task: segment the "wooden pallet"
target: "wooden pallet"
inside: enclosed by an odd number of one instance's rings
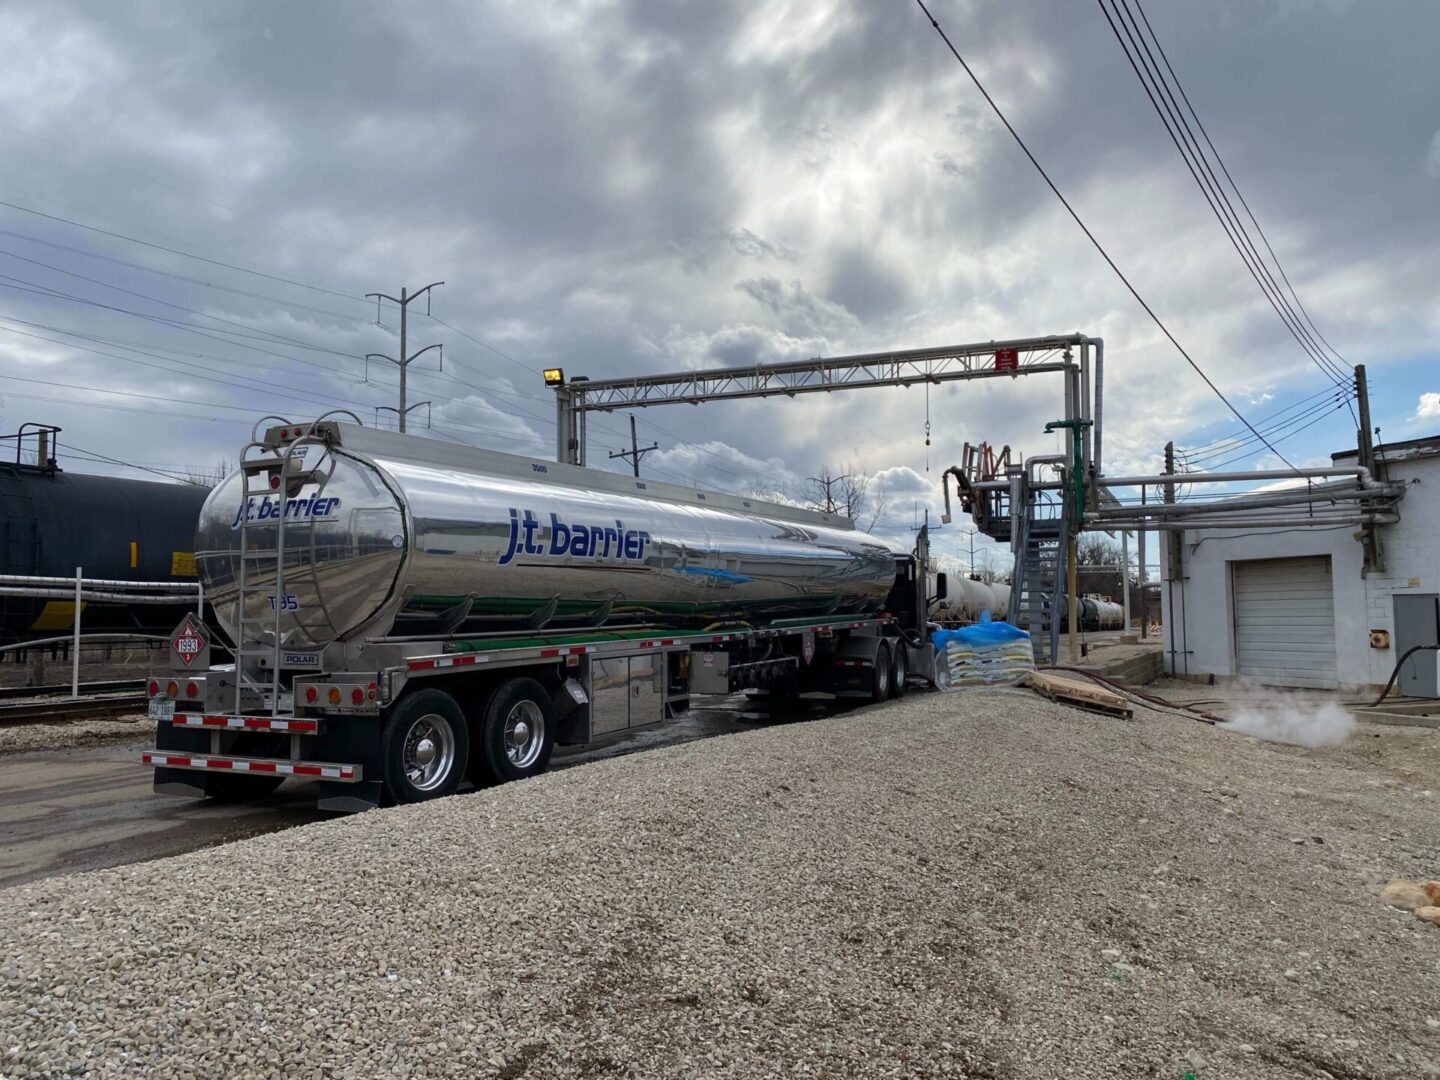
[[[1053,701],[1086,710],[1128,719],[1133,716],[1133,710],[1128,700],[1122,696],[1102,687],[1079,678],[1069,678],[1046,672],[1028,672],[1019,685],[1027,686]]]

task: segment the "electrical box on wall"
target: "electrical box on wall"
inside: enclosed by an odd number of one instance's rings
[[[1388,649],[1390,646],[1390,632],[1385,629],[1372,629],[1369,633],[1370,647],[1373,649]]]

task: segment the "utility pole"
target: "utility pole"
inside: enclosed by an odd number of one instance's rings
[[[854,508],[849,506],[841,507],[836,501],[833,494],[833,488],[851,478],[849,473],[831,477],[828,471],[821,477],[810,477],[806,479],[817,485],[816,489],[822,496],[823,505],[822,512],[830,514],[837,514],[846,513]]]
[[[635,415],[631,414],[630,419],[632,446],[629,451],[620,451],[609,454],[609,459],[622,458],[627,458],[631,460],[633,468],[633,475],[638,478],[640,474],[640,461],[644,454],[658,449],[658,443],[652,443],[651,447],[639,448],[638,443]]]
[[[1180,580],[1183,607],[1183,575],[1181,563],[1182,541],[1182,531],[1172,529],[1165,532],[1164,576],[1167,583],[1167,594],[1171,601],[1170,610],[1163,615],[1167,650],[1170,654],[1170,668],[1167,674],[1178,674],[1175,654],[1176,630],[1180,618],[1175,609],[1175,581]],[[1175,472],[1175,460],[1174,445],[1172,440],[1165,445],[1165,474],[1172,477]],[[1174,480],[1166,480],[1163,491],[1163,503],[1172,504],[1176,501]],[[1188,673],[1188,656],[1184,662]]]
[[[401,433],[405,432],[408,413],[424,405],[428,407],[430,402],[419,402],[412,405],[407,405],[407,370],[410,363],[432,349],[441,349],[441,368],[443,372],[443,346],[439,344],[429,345],[412,354],[407,352],[407,317],[409,304],[423,295],[427,295],[427,316],[429,312],[428,292],[435,287],[443,285],[444,281],[436,281],[413,293],[402,287],[399,299],[384,293],[370,293],[365,296],[377,299],[377,325],[380,300],[388,300],[398,305],[400,312],[399,359],[377,353],[366,354],[367,365],[371,358],[384,359],[399,367],[399,399],[398,408],[383,406],[376,411],[396,411],[398,418],[398,428]]]
[[[1137,530],[1141,614],[1140,625],[1140,635],[1143,640],[1148,638],[1149,611],[1147,597],[1146,586],[1148,579],[1146,544],[1146,533],[1144,529]],[[1146,503],[1147,485],[1141,485],[1140,494],[1140,502],[1143,507]]]
[[[1359,414],[1359,430],[1357,434],[1357,445],[1359,464],[1369,470],[1372,477],[1378,478],[1374,446],[1374,432],[1371,421],[1365,365],[1361,364],[1354,367],[1355,391]],[[1364,575],[1373,570],[1383,570],[1383,555],[1379,535],[1374,525],[1365,525],[1362,530],[1363,559],[1362,564]]]

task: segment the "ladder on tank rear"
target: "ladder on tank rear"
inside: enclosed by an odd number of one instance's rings
[[[244,696],[248,690],[267,703],[272,717],[282,712],[281,682],[282,620],[288,610],[297,629],[313,629],[301,620],[298,608],[287,607],[285,587],[286,529],[305,525],[309,534],[310,557],[308,561],[312,578],[317,574],[316,566],[313,516],[289,522],[286,515],[290,481],[315,482],[322,491],[334,470],[321,476],[316,466],[300,470],[293,469],[296,448],[303,445],[325,445],[315,434],[322,417],[305,425],[294,425],[275,415],[258,421],[240,455],[241,501],[237,521],[239,541],[235,629],[235,715],[244,714]],[[273,572],[269,614],[262,606],[259,617],[249,615],[254,589],[250,573],[251,564],[273,557],[270,549],[251,550],[249,533],[255,528],[274,529]],[[292,426],[297,434],[283,446],[283,453],[255,437],[260,424],[268,420],[282,420],[282,428]],[[251,500],[259,498],[261,507],[271,496],[277,500],[278,514],[272,519],[251,518]],[[270,657],[269,685],[249,672],[246,660]],[[268,648],[260,645],[266,623],[273,640]],[[257,477],[265,476],[263,486],[251,487]],[[247,457],[256,448],[264,452],[262,456]],[[319,580],[314,581],[319,596]]]

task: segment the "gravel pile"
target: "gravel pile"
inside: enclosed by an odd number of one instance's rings
[[[602,762],[471,796],[314,825],[164,861],[8,889],[0,906],[0,1072],[7,1076],[306,1077],[829,1077],[1116,1078],[1440,1077],[1440,930],[1377,900],[1389,877],[1433,877],[1440,843],[1434,734],[1365,728],[1343,748],[1301,751],[1142,711],[1132,723],[1073,711],[1020,690],[919,696],[841,717],[698,742]]]
[[[143,712],[106,720],[83,720],[60,723],[32,724],[0,727],[0,755],[32,751],[70,749],[115,741],[142,739],[154,734],[155,724]]]

